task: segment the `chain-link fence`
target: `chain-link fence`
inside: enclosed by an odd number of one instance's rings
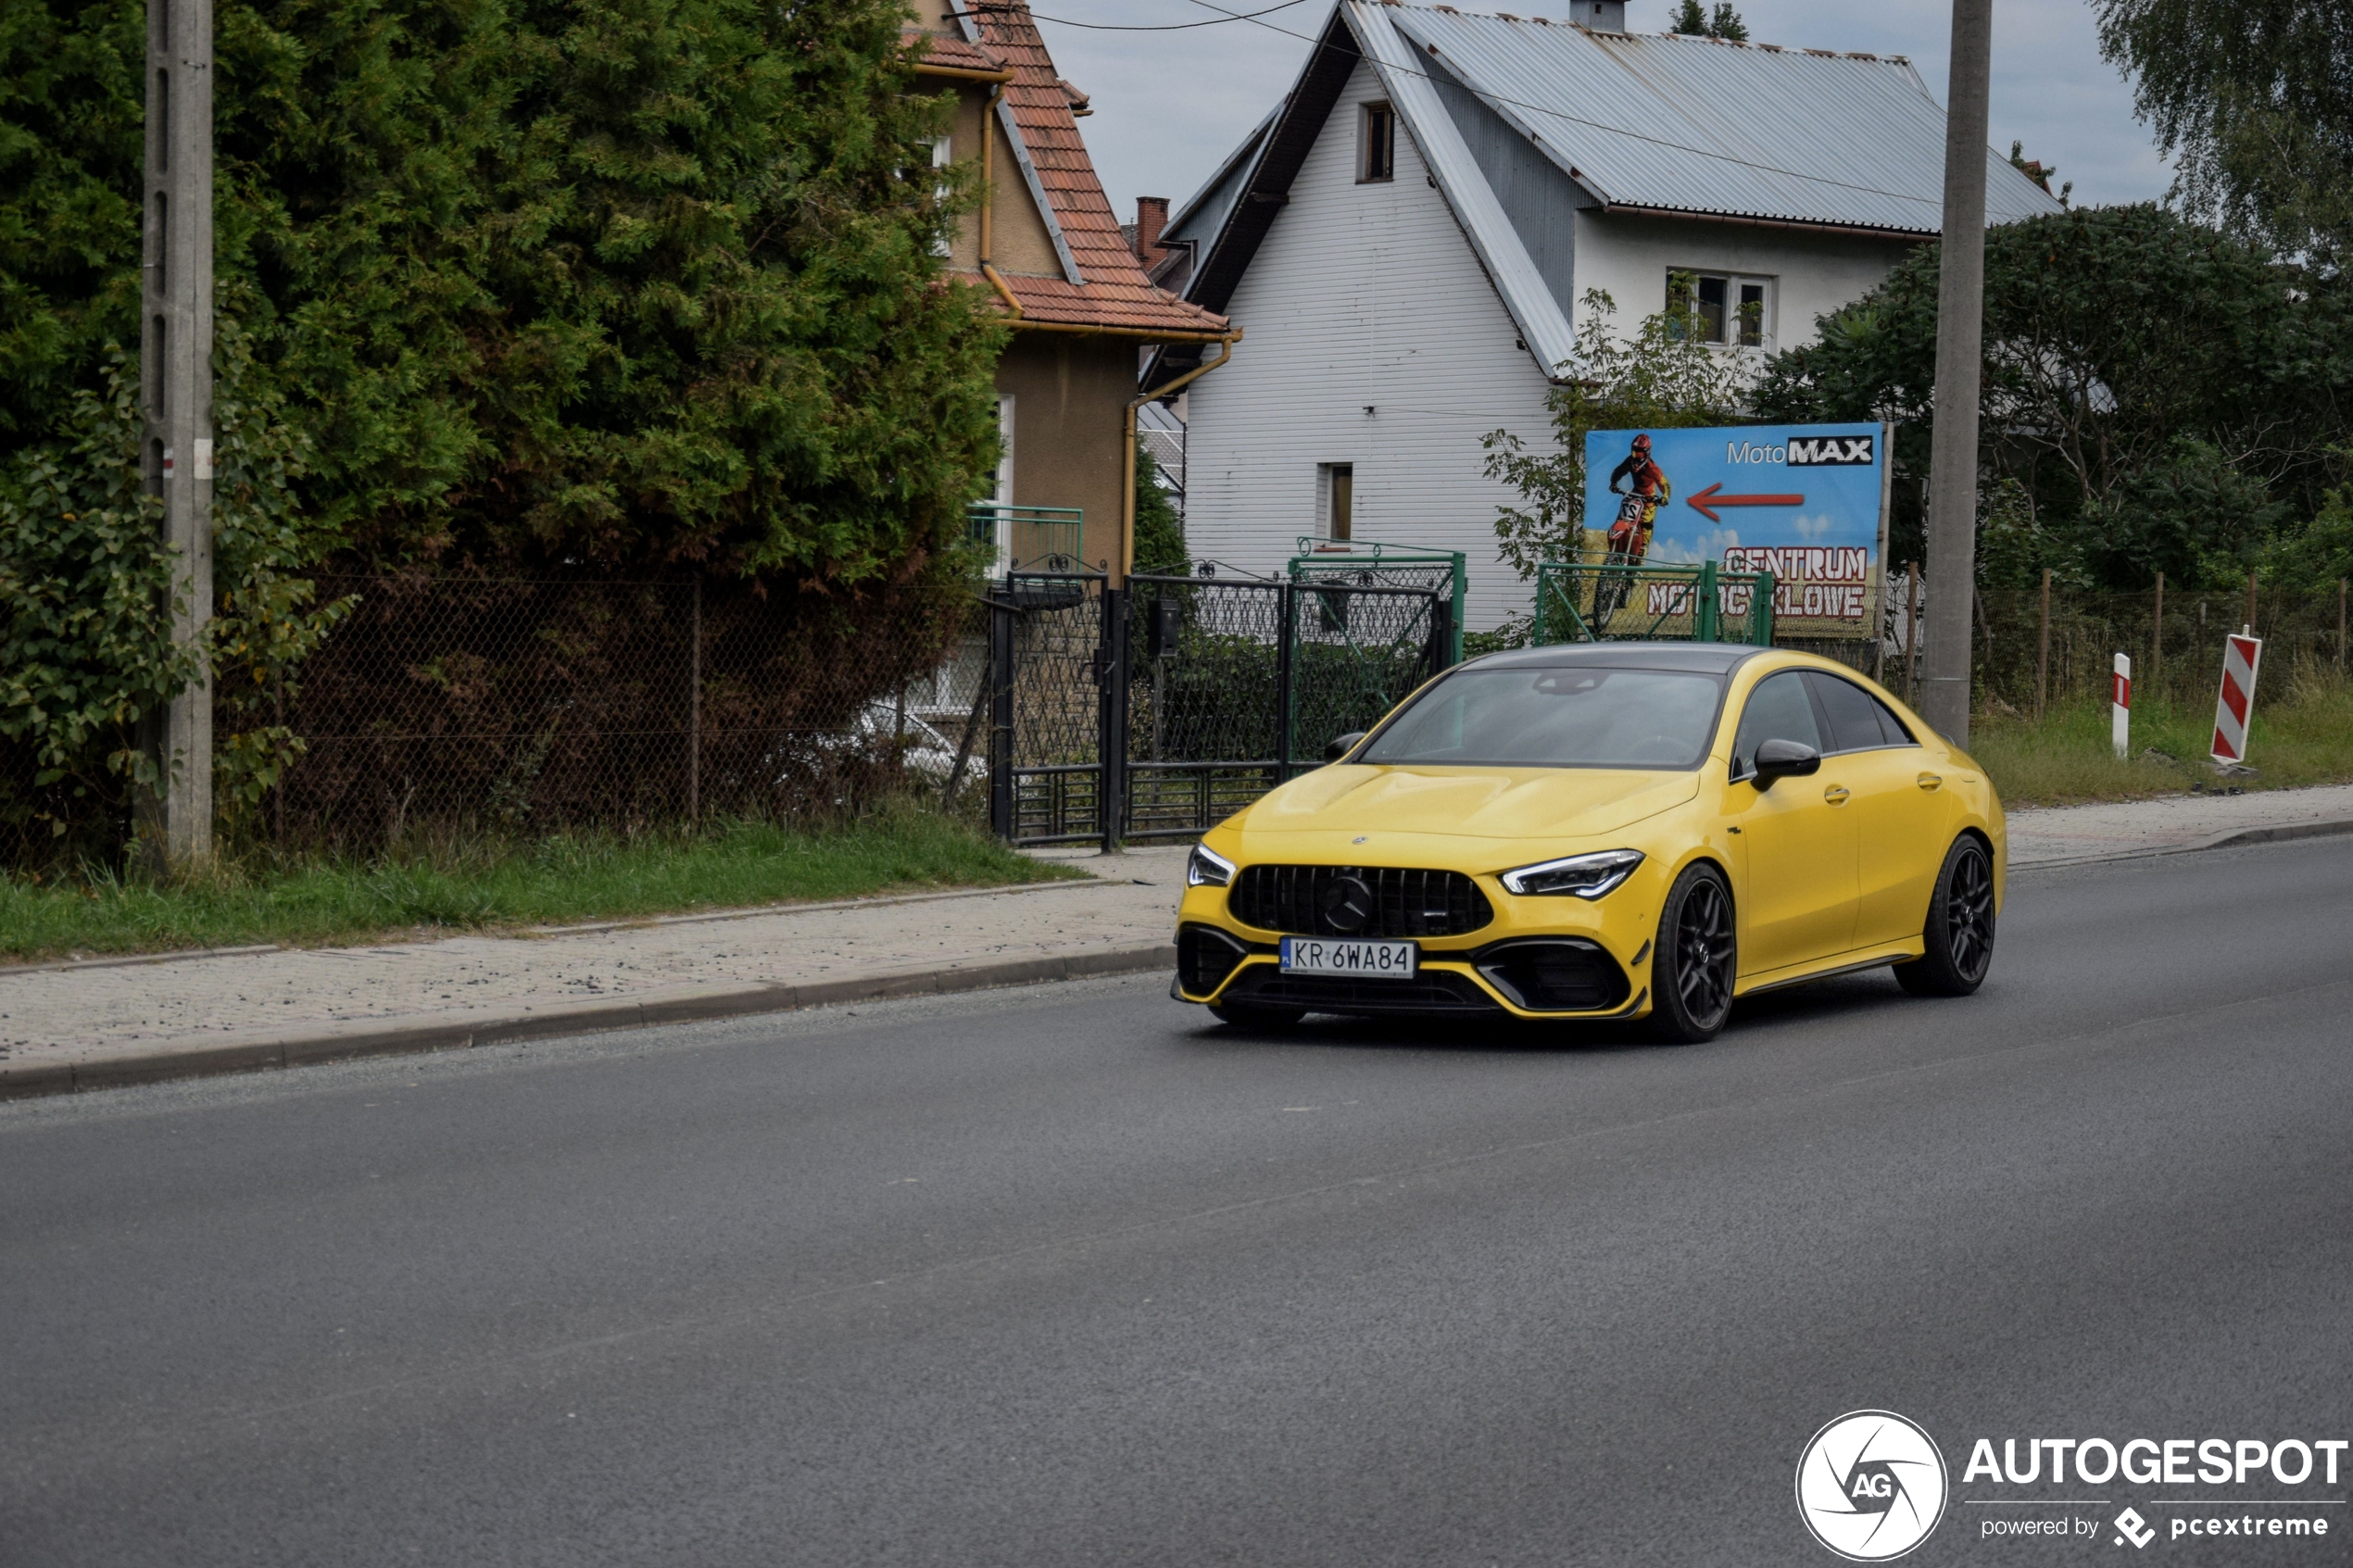
[[[2039,589],[1981,591],[1972,607],[1972,666],[1975,703],[2031,715],[2040,708],[2106,695],[2117,653],[2130,657],[2137,696],[2178,702],[2210,701],[2219,686],[2224,637],[2249,623],[2264,642],[2263,669],[2271,680],[2300,672],[2342,678],[2347,669],[2347,593],[2342,585],[2333,591],[2154,589],[2139,594],[2074,590],[2055,585],[2046,598]],[[1874,656],[1883,658],[1882,680],[1900,696],[1914,697],[1926,643],[1924,586],[1916,594],[1900,575],[1892,586],[1889,638],[1882,657],[1869,641],[1850,645],[1843,658],[1868,670]]]
[[[266,804],[270,834],[296,844],[378,845],[424,824],[511,834],[676,825],[716,814],[799,818],[858,809],[887,794],[944,786],[964,747],[985,656],[975,599],[963,585],[907,587],[851,598],[780,594],[735,579],[612,582],[374,577],[321,580],[321,598],[350,596],[354,608],[301,671],[278,709],[305,747]]]

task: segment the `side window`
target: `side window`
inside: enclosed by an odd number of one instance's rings
[[[1379,103],[1362,106],[1359,182],[1383,182],[1394,179],[1394,113],[1390,104]]]
[[[1818,672],[1809,672],[1806,676],[1830,721],[1834,744],[1830,749],[1843,752],[1886,747],[1912,744],[1909,736],[1882,704],[1856,684]]]
[[[1794,741],[1819,751],[1827,750],[1801,671],[1785,671],[1766,677],[1750,694],[1737,732],[1730,774],[1736,780],[1751,772],[1757,745],[1771,738]]]

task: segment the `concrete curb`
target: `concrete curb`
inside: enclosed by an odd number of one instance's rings
[[[2145,848],[2108,850],[2091,854],[2027,860],[2010,859],[2009,870],[2019,872],[2152,858],[2250,845],[2353,834],[2353,819],[2339,819],[2225,830],[2181,844]]]
[[[560,1005],[526,1014],[453,1021],[447,1017],[382,1022],[364,1021],[334,1028],[203,1042],[86,1062],[66,1061],[0,1067],[0,1100],[82,1092],[183,1078],[263,1071],[368,1057],[471,1047],[522,1040],[748,1016],[920,995],[952,994],[1016,985],[1174,969],[1177,953],[1173,944],[1163,943],[931,970],[909,970],[799,985],[757,983],[626,999]]]

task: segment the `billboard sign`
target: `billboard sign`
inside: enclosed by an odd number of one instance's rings
[[[1587,434],[1583,558],[1587,563],[1690,565],[1712,559],[1730,571],[1774,573],[1776,624],[1785,635],[1867,638],[1878,628],[1890,473],[1889,429],[1879,422],[1603,431]],[[1746,614],[1745,593],[1727,594],[1726,615]],[[1651,584],[1654,595],[1679,593],[1676,583]]]

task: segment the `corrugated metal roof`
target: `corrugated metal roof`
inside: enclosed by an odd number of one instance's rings
[[[1608,205],[1933,234],[1941,229],[1945,116],[1908,61],[1883,56],[1744,44],[1683,35],[1598,32],[1578,26],[1391,5],[1352,6],[1360,26],[1390,29],[1425,65],[1436,60]],[[1988,148],[1987,221],[1997,224],[2059,209],[2056,200]]]
[[[1353,0],[1345,7],[1358,28],[1358,35],[1422,157],[1465,230],[1529,350],[1549,374],[1574,356],[1572,325],[1543,281],[1427,73],[1419,70],[1409,37],[1382,24],[1391,7]]]

